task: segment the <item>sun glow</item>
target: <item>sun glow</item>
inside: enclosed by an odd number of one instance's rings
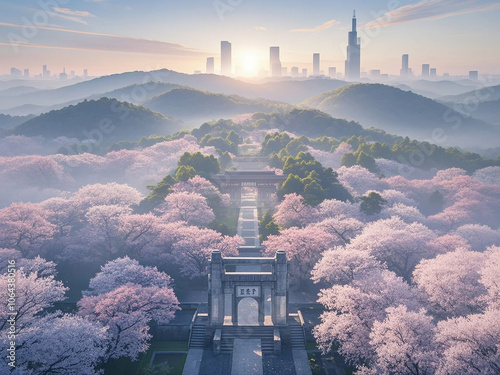
[[[255,53],[251,52],[247,52],[242,55],[242,74],[247,77],[254,77],[258,75],[259,66],[259,62]]]

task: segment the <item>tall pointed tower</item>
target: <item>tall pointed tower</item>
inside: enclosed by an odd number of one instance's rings
[[[360,77],[360,41],[357,35],[357,23],[355,9],[352,20],[352,31],[348,35],[347,58],[345,62],[345,78],[348,80],[358,80]]]

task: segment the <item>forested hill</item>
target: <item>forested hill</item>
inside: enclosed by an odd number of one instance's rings
[[[440,137],[441,142],[449,146],[467,146],[481,144],[485,147],[494,147],[500,137],[500,128],[476,119],[469,118],[454,111],[448,107],[431,99],[415,94],[410,91],[404,91],[394,87],[378,84],[356,84],[347,86],[315,96],[303,102],[303,105],[321,110],[335,117],[358,121],[365,127],[373,126],[394,134],[403,135],[422,140],[429,140],[433,137],[437,137],[434,130],[439,129],[446,134]]]
[[[176,123],[171,119],[145,108],[114,99],[102,98],[98,100],[84,101],[76,105],[69,106],[60,110],[56,110],[40,115],[17,126],[14,130],[14,134],[29,136],[42,136],[48,138],[55,138],[63,136],[71,138],[84,139],[89,138],[88,133],[100,128],[108,141],[117,140],[132,139],[153,134],[172,134],[176,129]]]

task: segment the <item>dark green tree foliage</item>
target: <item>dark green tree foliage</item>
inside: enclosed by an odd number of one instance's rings
[[[153,186],[146,186],[150,192],[150,194],[140,202],[138,211],[141,213],[152,211],[156,207],[163,202],[166,196],[172,192],[171,187],[173,185],[177,182],[171,175],[166,175],[157,185]]]
[[[221,169],[221,170],[225,170],[230,166],[231,162],[231,157],[228,152],[221,152],[220,154],[219,161]]]
[[[265,241],[271,235],[279,235],[279,228],[276,222],[274,222],[272,213],[268,210],[266,210],[266,211],[259,222],[259,237],[261,242]]]
[[[324,151],[334,152],[336,148],[340,145],[341,142],[334,138],[330,137],[322,136],[323,137],[314,138],[309,140],[309,143],[313,148]]]
[[[196,171],[193,167],[189,166],[183,165],[179,167],[178,167],[176,171],[175,178],[176,181],[187,181],[191,178],[195,176],[196,176]]]
[[[238,149],[238,145],[225,138],[218,136],[213,138],[210,134],[206,134],[200,141],[200,146],[204,147],[211,146],[215,147],[218,151],[223,152],[229,152],[237,155]]]
[[[189,166],[193,168],[196,172],[196,174],[208,179],[210,179],[210,175],[218,173],[220,170],[220,165],[218,160],[212,155],[205,156],[201,152],[197,152],[193,153],[185,152],[181,157],[178,162],[178,169],[183,166]]]
[[[375,172],[377,171],[377,167],[375,161],[375,159],[363,151],[361,151],[358,155],[356,162],[356,164],[361,166],[369,170],[370,171]]]
[[[359,198],[361,201],[360,207],[360,211],[367,215],[371,215],[381,213],[382,207],[387,201],[381,197],[381,195],[375,192],[370,192],[367,196],[363,196]]]
[[[292,139],[286,146],[285,151],[286,149],[287,155],[293,156],[297,156],[299,152],[306,152],[307,150],[307,146],[309,142],[308,138],[301,136],[302,137]]]
[[[225,139],[237,145],[241,144],[243,141],[242,137],[239,136],[234,130],[230,130]]]
[[[274,168],[283,169],[284,163],[283,159],[280,158],[277,154],[273,153],[270,158],[269,161],[269,163],[270,167]]]
[[[283,172],[289,176],[277,193],[281,200],[286,194],[294,193],[302,195],[305,203],[314,206],[326,199],[336,199],[344,201],[353,199],[346,189],[338,182],[337,173],[330,168],[325,168],[309,153],[300,152],[296,157],[289,156],[284,163]]]
[[[281,150],[285,148],[291,140],[290,136],[286,133],[268,133],[265,137],[262,145],[261,154],[266,156],[274,153],[278,154]]]
[[[356,165],[357,158],[354,153],[345,153],[342,158],[341,161],[341,166],[350,167]]]

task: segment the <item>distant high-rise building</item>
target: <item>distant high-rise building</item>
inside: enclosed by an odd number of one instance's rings
[[[74,70],[73,69],[70,73],[70,78],[74,78],[76,75]]]
[[[320,54],[318,53],[314,53],[313,56],[313,75],[320,75]]]
[[[280,60],[280,56],[279,47],[277,46],[272,46],[274,47],[270,47],[270,68],[271,76],[276,77],[281,76],[282,74],[282,66]]]
[[[209,74],[213,74],[215,70],[215,68],[214,57],[208,57],[206,63],[206,73]]]
[[[431,68],[430,71],[430,76],[432,77],[436,77],[437,75],[437,69],[435,68]]]
[[[381,71],[379,70],[370,70],[369,75],[373,78],[377,78],[381,76]]]
[[[430,69],[430,65],[428,64],[422,64],[422,77],[428,77],[429,75]]]
[[[469,79],[472,80],[478,80],[478,71],[469,71]]]
[[[352,80],[356,80],[360,78],[360,41],[357,36],[356,21],[356,15],[354,10],[352,21],[352,31],[348,35],[347,58],[345,62],[345,75],[346,79]]]
[[[411,70],[409,67],[409,55],[407,54],[403,54],[402,57],[402,69],[401,67],[400,75],[404,77],[412,75],[411,74]]]
[[[24,76],[25,78],[29,78],[30,76],[30,74],[29,69],[24,69]]]
[[[86,69],[84,69],[83,73],[83,77],[86,78],[88,77],[88,70]]]
[[[227,41],[221,41],[221,74],[229,76],[232,72],[232,62],[231,43]]]
[[[328,71],[328,75],[331,77],[336,77],[336,67],[329,67]]]
[[[302,71],[302,75],[303,77],[307,77],[308,75],[308,73],[307,68],[303,68]]]
[[[23,75],[22,74],[21,70],[18,69],[14,67],[12,67],[11,70],[11,77],[15,78],[19,78]]]
[[[63,68],[63,72],[59,74],[59,78],[63,80],[67,79],[68,77],[67,72],[66,74],[65,68]]]
[[[42,77],[43,76],[45,78],[50,78],[51,74],[50,70],[47,69],[47,65],[43,65]]]
[[[294,77],[298,77],[299,73],[299,68],[297,67],[292,67],[291,70],[291,76]]]

